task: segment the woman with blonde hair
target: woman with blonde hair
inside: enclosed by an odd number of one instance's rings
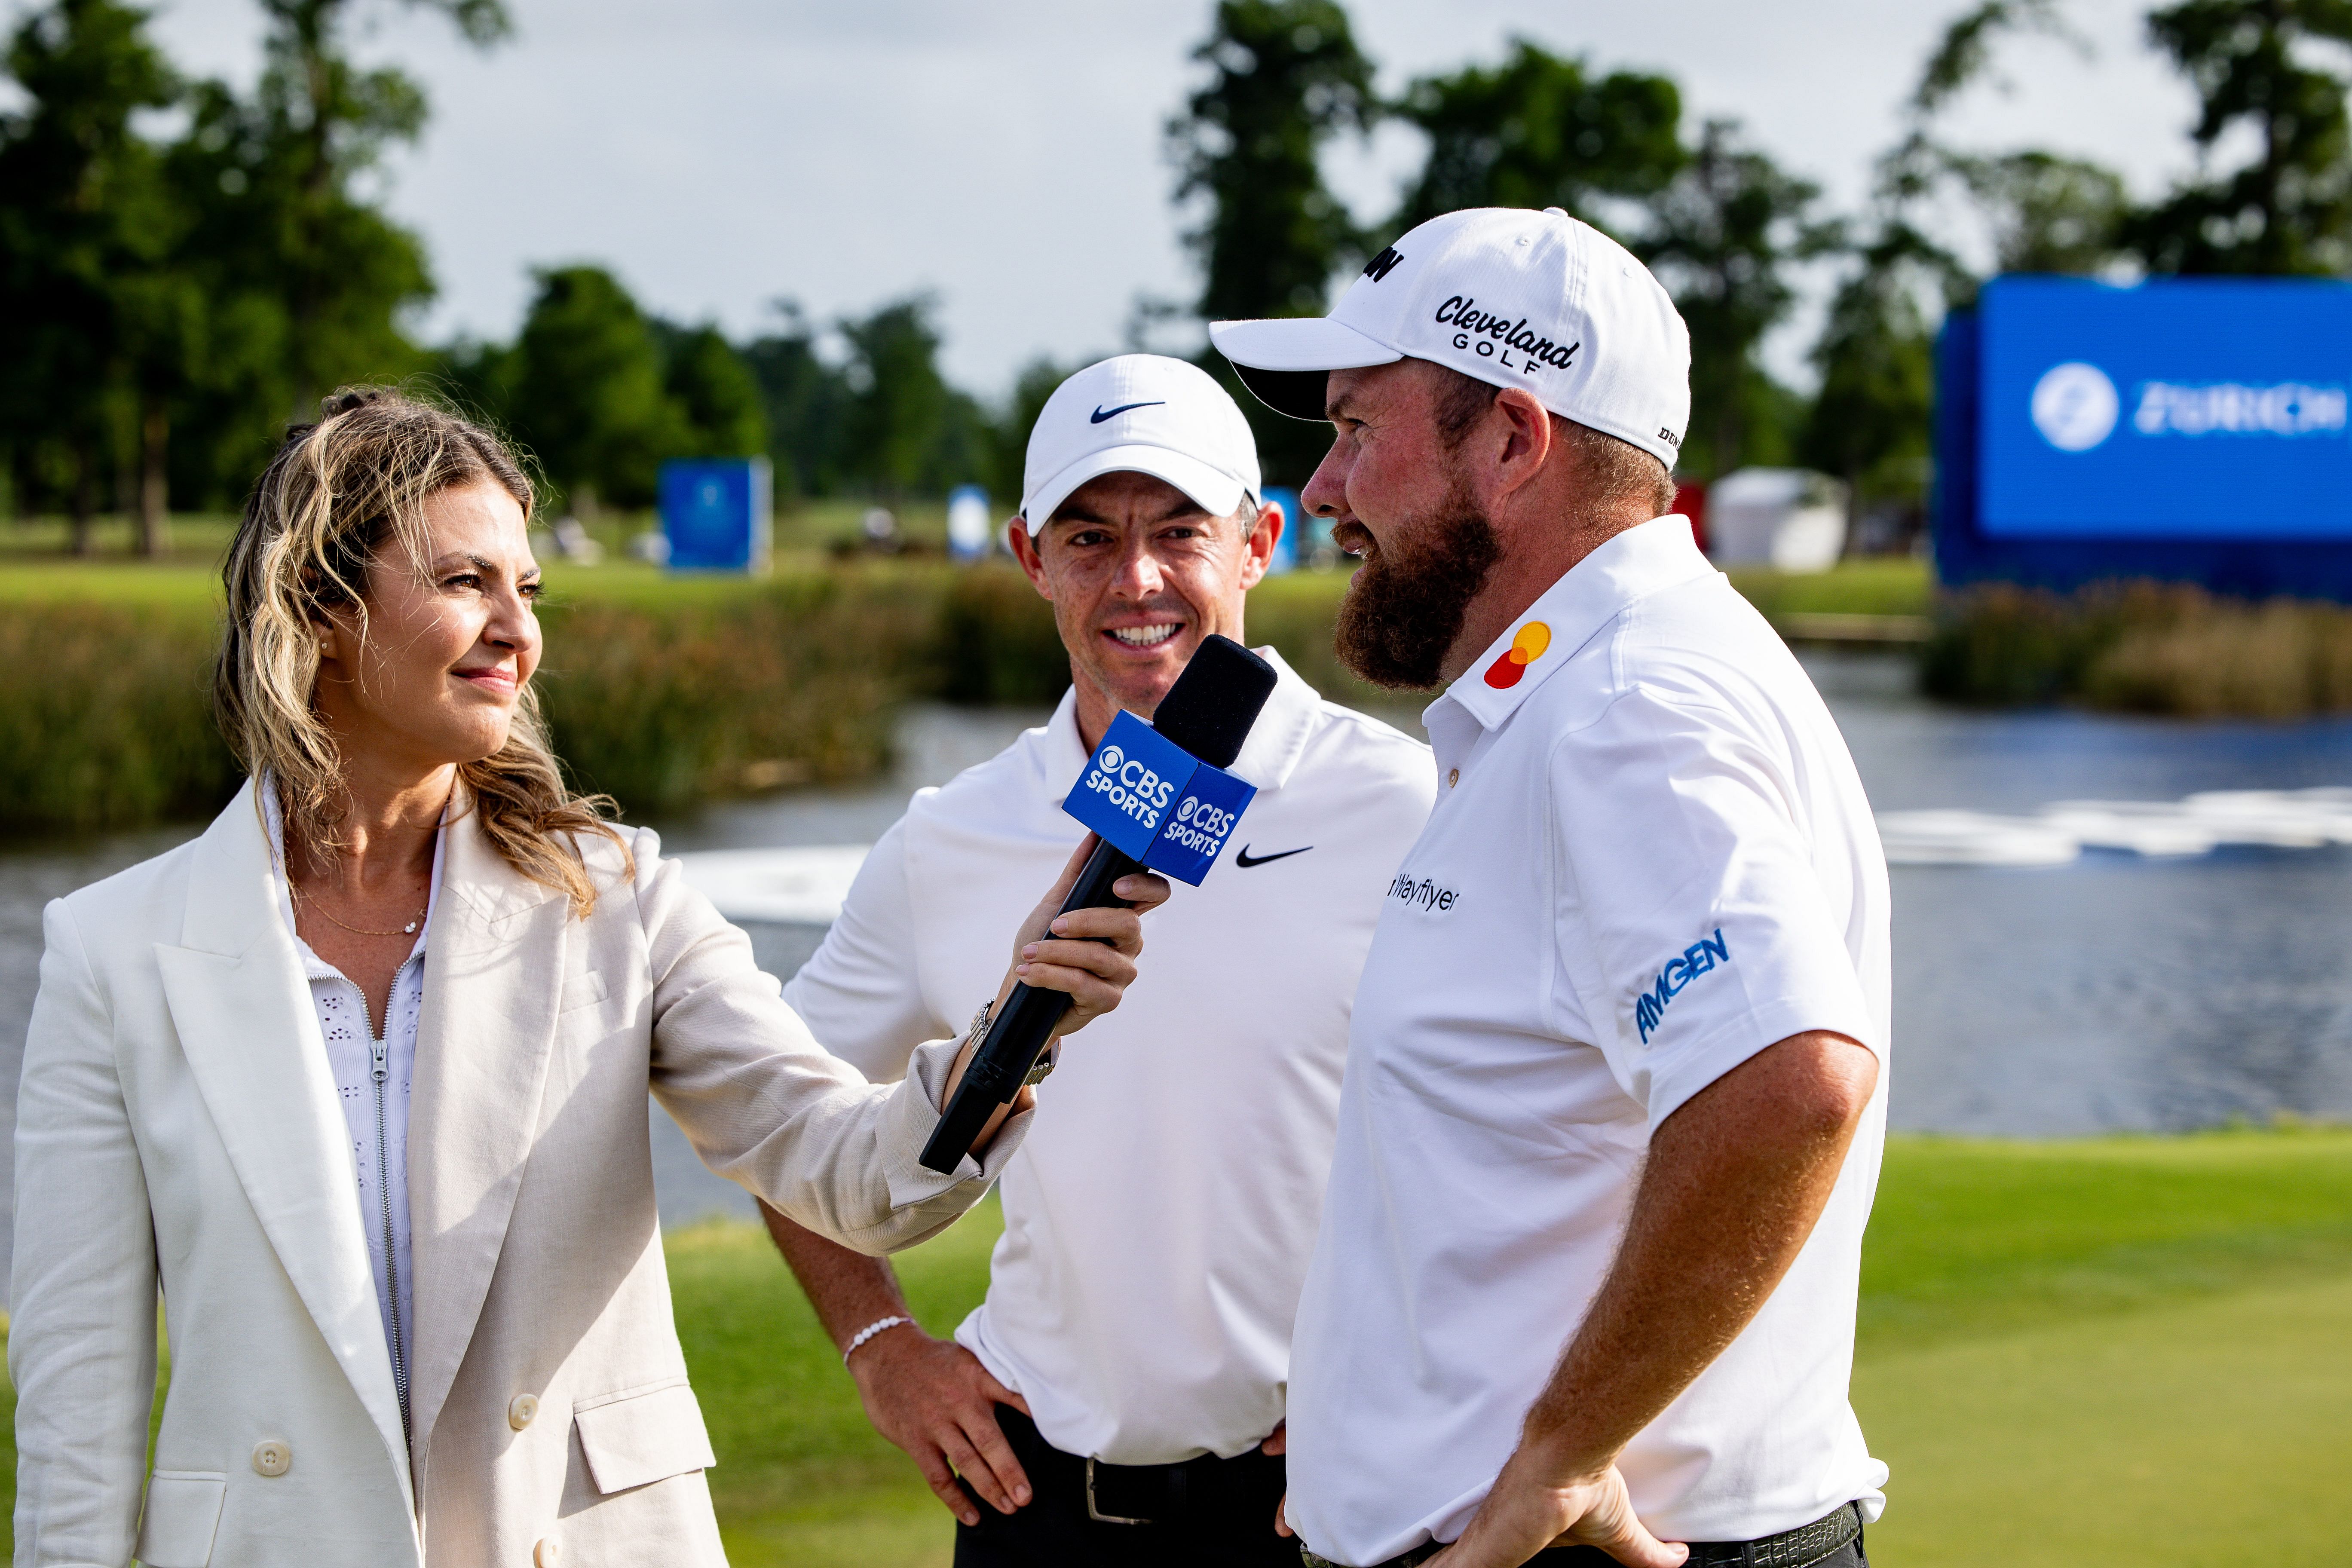
[[[872,1086],[814,1041],[738,932],[685,885],[649,832],[616,826],[564,784],[539,726],[530,684],[540,657],[529,484],[509,451],[481,427],[392,392],[334,398],[319,424],[296,428],[255,489],[226,563],[227,626],[214,683],[221,725],[252,777],[200,839],[52,904],[18,1102],[11,1370],[18,1391],[17,1563],[271,1564],[723,1564],[703,1469],[714,1461],[672,1323],[648,1150],[647,1089],[680,1121],[705,1163],[811,1227],[876,1253],[907,1246],[947,1226],[985,1192],[1032,1114],[1028,1090],[951,1176],[917,1162],[971,1047],[937,1041],[896,1087]],[[1007,978],[1071,994],[1070,1029],[1116,1005],[1140,945],[1139,911],[1167,895],[1156,877],[1119,884],[1135,907],[1055,915],[1068,873],[1024,930]],[[167,1303],[172,1379],[148,1461],[159,1286]]]

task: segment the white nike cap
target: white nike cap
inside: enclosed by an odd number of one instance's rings
[[[1324,418],[1327,372],[1389,363],[1408,357],[1428,360],[1494,385],[1525,388],[1563,417],[1623,439],[1674,467],[1690,417],[1688,331],[1663,285],[1623,247],[1559,209],[1478,208],[1454,212],[1419,225],[1370,261],[1328,317],[1215,322],[1210,337],[1253,392],[1276,411],[1306,420]]]
[[[1118,356],[1087,367],[1066,379],[1046,401],[1032,430],[1026,452],[1022,517],[1033,537],[1071,493],[1091,479],[1110,472],[1137,471],[1166,480],[1216,517],[1229,516],[1263,491],[1255,437],[1237,404],[1213,378],[1192,363],[1167,356],[1137,353]]]

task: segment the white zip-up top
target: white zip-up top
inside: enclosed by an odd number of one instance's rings
[[[995,1376],[1024,1397],[1045,1440],[1065,1452],[1136,1466],[1247,1451],[1285,1418],[1293,1318],[1328,1169],[1350,1006],[1386,884],[1427,814],[1433,788],[1426,748],[1379,721],[1327,701],[1276,658],[1281,679],[1232,770],[1261,790],[1202,887],[1181,887],[1148,920],[1148,953],[1118,1011],[1096,1022],[1037,1092],[1050,1109],[1008,1166],[1003,1187],[1005,1231],[992,1256],[988,1297],[956,1333]],[[998,985],[1017,925],[1084,833],[1059,806],[1087,759],[1069,695],[1047,723],[938,790],[921,791],[866,859],[824,944],[785,989],[784,999],[827,1047],[877,1081],[899,1076],[916,1043],[959,1031]]]
[[[357,984],[319,956],[299,934],[285,864],[283,821],[274,788],[262,784],[275,864],[278,902],[308,979],[324,1048],[351,1137],[357,1196],[404,1424],[408,1424],[414,1297],[406,1145],[427,941],[441,881],[446,828],[436,833],[426,910],[410,952],[395,973],[381,1037],[374,1034],[363,992]]]
[[[1687,520],[1668,515],[1616,535],[1564,574],[1425,711],[1439,774],[1436,808],[1391,885],[1356,1001],[1327,1208],[1298,1312],[1288,1438],[1289,1519],[1313,1552],[1341,1564],[1370,1564],[1461,1532],[1517,1443],[1524,1417],[1609,1269],[1653,1131],[1718,1077],[1785,1037],[1813,1029],[1846,1035],[1886,1059],[1891,994],[1887,875],[1867,799],[1832,718],[1781,639],[1696,549]],[[1746,1542],[1806,1524],[1854,1500],[1874,1519],[1887,1469],[1872,1457],[1847,1402],[1862,1238],[1879,1167],[1888,1075],[1884,1071],[1825,1211],[1794,1264],[1744,1332],[1624,1450],[1620,1461],[1637,1515],[1664,1541]]]

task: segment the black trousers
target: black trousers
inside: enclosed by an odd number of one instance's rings
[[[1617,1560],[1597,1547],[1550,1548],[1529,1560],[1528,1568],[1623,1568]],[[1807,1568],[1869,1568],[1863,1534],[1858,1535],[1849,1543],[1811,1564]],[[1698,1554],[1694,1552],[1693,1563],[1698,1562]]]
[[[1599,1547],[1552,1547],[1527,1560],[1527,1568],[1626,1568]],[[1820,1556],[1796,1568],[1870,1568],[1870,1558],[1863,1550],[1863,1532],[1856,1531],[1853,1539],[1827,1556]],[[1707,1568],[1717,1563],[1723,1567],[1755,1559],[1755,1552],[1724,1544],[1701,1544],[1691,1548],[1691,1568]],[[1378,1567],[1395,1568],[1402,1563],[1418,1563],[1438,1554],[1435,1547],[1419,1547]]]
[[[954,1568],[1300,1568],[1297,1543],[1274,1531],[1275,1512],[1286,1487],[1284,1460],[1252,1451],[1227,1460],[1207,1458],[1192,1462],[1165,1519],[1141,1524],[1106,1523],[1088,1517],[1085,1459],[1051,1447],[1019,1411],[999,1405],[994,1415],[1033,1487],[1034,1501],[1008,1517],[967,1490],[982,1520],[977,1527],[957,1526]]]

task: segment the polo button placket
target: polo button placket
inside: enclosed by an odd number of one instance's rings
[[[266,1478],[283,1477],[290,1468],[291,1458],[290,1445],[281,1440],[271,1439],[260,1442],[252,1449],[251,1465],[257,1473]]]

